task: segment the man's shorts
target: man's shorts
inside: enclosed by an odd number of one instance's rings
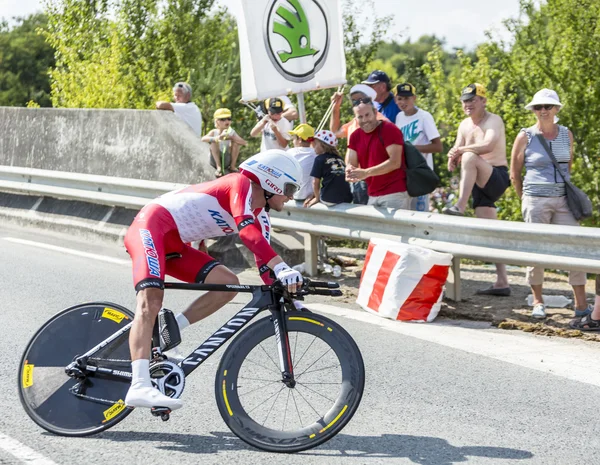
[[[220,263],[209,255],[186,244],[182,241],[176,224],[171,214],[163,207],[157,204],[149,204],[140,211],[129,228],[124,239],[125,246],[132,259],[134,285],[137,292],[149,287],[164,289],[164,275],[168,275],[188,283],[203,283],[208,274]],[[176,258],[166,258],[173,253]]]
[[[493,171],[488,181],[485,186],[481,188],[475,184],[472,191],[473,208],[482,207],[496,207],[495,203],[504,193],[510,185],[510,178],[508,172],[508,168],[504,166],[493,167]]]

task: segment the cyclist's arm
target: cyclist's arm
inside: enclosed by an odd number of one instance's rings
[[[271,284],[273,281],[271,277],[270,272],[276,264],[283,261],[272,248],[269,242],[265,237],[265,233],[255,219],[251,218],[245,218],[238,222],[239,237],[244,244],[254,255],[259,272],[265,284]]]
[[[254,255],[263,280],[267,284],[272,283],[266,281],[264,277],[269,277],[269,269],[274,269],[274,267],[283,261],[272,248],[270,244],[271,225],[268,213],[263,209],[259,211],[252,211],[251,206],[251,185],[249,180],[243,176],[237,178],[237,184],[229,194],[230,208],[238,229],[240,239],[244,244]]]

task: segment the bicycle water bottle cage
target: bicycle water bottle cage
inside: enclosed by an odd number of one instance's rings
[[[161,352],[167,351],[175,347],[181,343],[181,337],[179,327],[172,311],[164,308],[159,312],[153,331],[153,347],[160,347]]]

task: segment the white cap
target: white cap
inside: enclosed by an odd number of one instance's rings
[[[332,132],[328,130],[320,130],[315,134],[314,138],[323,142],[328,145],[335,147],[337,146],[337,139],[333,132]]]
[[[360,92],[364,94],[374,100],[375,99],[377,95],[376,91],[369,86],[365,84],[357,84],[352,87],[350,91],[350,95],[354,94],[352,93]]]
[[[534,105],[554,105],[560,107],[561,109],[562,105],[557,94],[554,90],[548,89],[542,89],[535,94],[531,102],[525,106],[525,110],[533,110]]]

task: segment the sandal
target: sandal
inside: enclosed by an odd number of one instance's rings
[[[594,320],[591,315],[587,315],[580,318],[573,319],[569,324],[570,328],[582,331],[600,331],[600,320]]]
[[[454,206],[444,208],[442,211],[443,214],[455,216],[464,216],[466,215],[462,212],[454,205]]]

